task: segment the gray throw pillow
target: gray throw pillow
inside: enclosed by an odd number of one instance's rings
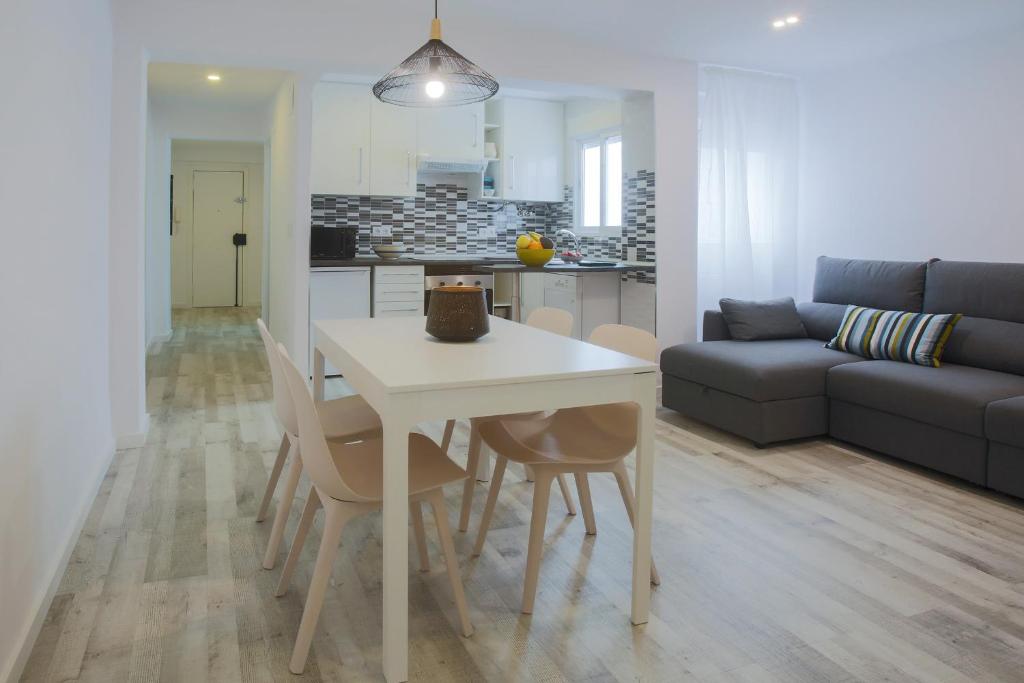
[[[793,299],[788,297],[778,299],[759,301],[745,301],[726,298],[720,300],[720,308],[733,339],[746,341],[795,338],[806,338],[807,334]]]

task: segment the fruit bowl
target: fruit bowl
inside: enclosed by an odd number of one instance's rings
[[[553,258],[555,251],[553,248],[549,249],[528,249],[516,248],[516,255],[523,264],[529,267],[542,267],[546,264]]]

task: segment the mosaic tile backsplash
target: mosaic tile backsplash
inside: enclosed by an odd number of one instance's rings
[[[371,257],[373,245],[381,243],[404,243],[416,254],[446,254],[509,253],[514,251],[514,242],[517,235],[530,230],[553,236],[559,228],[571,228],[573,223],[573,195],[571,187],[565,187],[565,200],[560,203],[503,202],[469,200],[467,188],[449,184],[418,184],[416,197],[388,198],[346,195],[312,195],[312,225],[357,229],[357,254]],[[655,261],[655,180],[653,171],[639,171],[624,177],[623,191],[624,223],[621,238],[582,237],[583,249],[588,257],[638,261]],[[390,226],[392,237],[373,237],[372,233],[375,226]],[[645,282],[654,282],[654,273],[639,273],[629,276]],[[481,237],[481,229],[494,227],[495,237]],[[569,246],[567,238],[558,238],[557,245],[560,250]]]

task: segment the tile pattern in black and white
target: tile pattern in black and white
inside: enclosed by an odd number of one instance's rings
[[[398,198],[340,195],[312,195],[312,225],[357,230],[357,254],[363,256],[372,255],[372,246],[383,243],[402,243],[418,254],[438,254],[509,253],[513,251],[516,236],[526,231],[536,231],[552,236],[560,228],[572,228],[574,219],[572,187],[566,186],[562,203],[536,203],[469,200],[466,187],[447,184],[418,184],[416,197]],[[621,237],[582,237],[584,252],[591,258],[655,261],[654,171],[639,171],[624,177],[623,186],[624,223]],[[629,273],[625,278],[654,283],[654,273]],[[373,237],[373,228],[380,226],[391,227],[391,237]],[[482,233],[484,228],[494,228],[495,237],[488,237]],[[557,240],[559,249],[570,246],[563,240]]]

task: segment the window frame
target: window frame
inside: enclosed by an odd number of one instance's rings
[[[624,193],[620,187],[620,211],[617,222],[613,224],[608,223],[607,208],[608,200],[607,196],[608,144],[616,142],[623,144],[621,127],[613,127],[575,138],[574,171],[574,231],[582,236],[621,237],[624,220]],[[584,226],[583,214],[584,210],[583,179],[584,168],[583,157],[585,149],[596,145],[600,145],[600,178],[599,182],[600,198],[599,204],[600,212],[600,224],[596,226]],[[620,153],[620,166],[622,161]]]

